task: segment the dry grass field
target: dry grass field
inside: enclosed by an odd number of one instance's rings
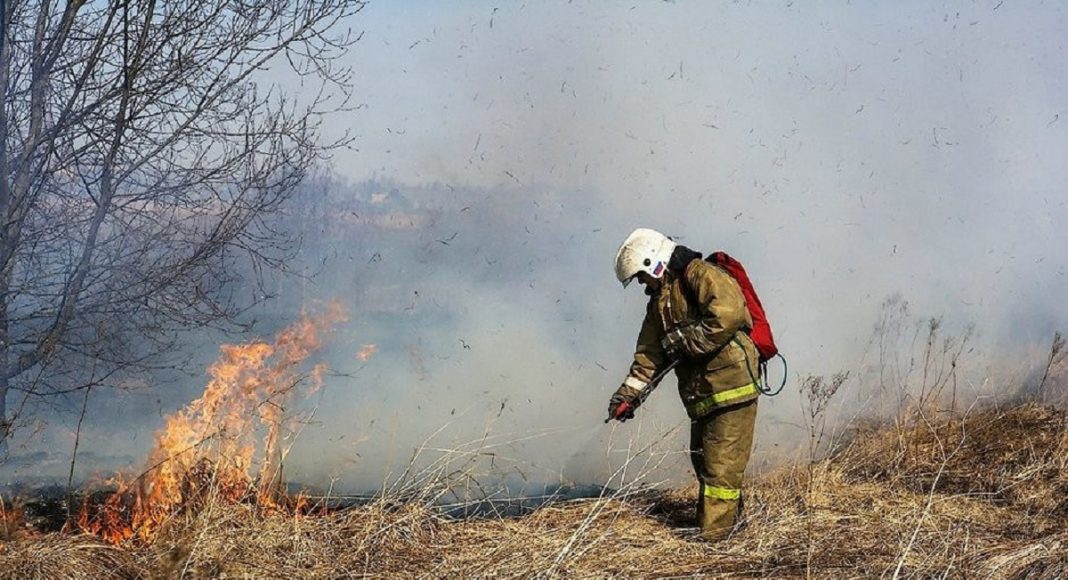
[[[744,526],[729,540],[710,545],[696,537],[692,513],[693,490],[626,489],[598,498],[555,502],[522,516],[451,519],[434,505],[442,492],[426,477],[362,506],[342,510],[264,509],[256,503],[201,496],[195,506],[175,511],[149,539],[131,538],[112,546],[85,532],[38,533],[19,523],[17,510],[6,504],[0,539],[0,578],[94,578],[253,577],[276,578],[398,577],[609,577],[749,576],[770,577],[939,577],[1068,578],[1068,416],[1061,410],[1029,403],[931,422],[916,412],[910,421],[869,425],[855,432],[841,450],[820,461],[782,468],[752,479],[748,486]]]

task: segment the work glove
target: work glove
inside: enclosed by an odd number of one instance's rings
[[[664,350],[667,357],[673,361],[678,360],[688,355],[688,352],[686,348],[683,328],[679,328],[668,332],[661,340],[661,345]]]
[[[608,409],[609,419],[615,419],[623,422],[634,417],[634,411],[640,404],[639,391],[627,385],[623,385],[611,396]]]

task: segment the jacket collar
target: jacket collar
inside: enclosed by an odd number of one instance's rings
[[[702,258],[702,254],[694,251],[682,245],[677,245],[670,258],[663,276],[660,289],[662,289],[671,283],[675,278],[683,277],[687,267],[693,260]],[[647,287],[644,292],[648,296],[655,296],[660,290],[654,291]]]
[[[702,258],[702,254],[682,245],[677,245],[670,258],[667,266],[668,270],[682,276],[691,261]]]

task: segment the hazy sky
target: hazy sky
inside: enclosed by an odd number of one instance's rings
[[[917,317],[945,315],[950,335],[973,322],[988,356],[1019,358],[1068,322],[1061,300],[1066,293],[1068,193],[1068,67],[1064,66],[1068,8],[1060,3],[987,2],[917,2],[873,3],[823,2],[727,3],[697,2],[373,3],[351,23],[366,34],[352,52],[357,109],[336,124],[354,131],[357,150],[336,157],[336,171],[356,181],[377,175],[411,185],[437,182],[449,187],[481,187],[520,215],[507,224],[453,222],[421,235],[428,240],[458,230],[474,251],[523,240],[520,265],[472,261],[464,277],[454,256],[416,266],[434,272],[439,285],[419,290],[462,313],[438,343],[406,328],[428,357],[451,357],[457,335],[492,348],[431,378],[442,389],[457,390],[495,411],[497,400],[533,391],[531,416],[511,419],[522,427],[581,425],[624,375],[645,301],[639,290],[618,288],[609,264],[620,241],[633,227],[654,226],[701,250],[726,248],[749,265],[792,367],[792,378],[851,368],[863,351],[885,297],[900,293]],[[764,417],[796,415],[796,394],[764,402]],[[682,414],[668,392],[651,409],[669,424]],[[486,289],[477,279],[512,275],[515,284]],[[419,414],[427,426],[439,424],[425,404]],[[426,404],[429,386],[411,391]],[[381,388],[409,392],[394,379]]]
[[[409,183],[436,182],[489,186],[537,185],[597,200],[602,210],[588,224],[605,232],[600,244],[579,250],[603,256],[604,268],[583,275],[605,276],[614,246],[633,226],[650,225],[683,237],[700,249],[723,246],[754,265],[774,310],[786,317],[785,302],[813,305],[789,314],[788,324],[811,335],[829,305],[853,311],[898,290],[930,311],[992,316],[1005,328],[1022,326],[1018,310],[1037,301],[1050,316],[1064,291],[1066,191],[1068,68],[1064,66],[1068,8],[1058,2],[867,3],[551,2],[522,4],[412,2],[372,3],[352,24],[366,33],[351,55],[357,75],[355,102],[367,105],[348,116],[359,151],[337,156],[337,170],[356,179],[376,174]]]

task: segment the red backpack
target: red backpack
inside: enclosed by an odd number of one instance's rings
[[[760,363],[766,362],[778,354],[778,349],[775,344],[771,328],[758,296],[742,264],[724,252],[715,252],[706,258],[707,261],[723,269],[737,281],[745,298],[746,305],[753,322],[753,327],[749,334],[759,352]]]

